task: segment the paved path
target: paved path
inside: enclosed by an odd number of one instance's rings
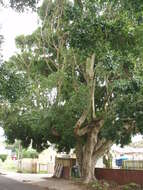
[[[73,182],[73,181],[61,179],[52,178],[48,178],[51,176],[47,174],[26,174],[0,171],[0,190],[86,190],[86,187],[84,186],[78,185]]]
[[[35,186],[31,184],[27,184],[13,180],[14,179],[9,179],[9,178],[3,175],[0,175],[0,190],[43,190],[42,186],[41,188],[37,186]]]

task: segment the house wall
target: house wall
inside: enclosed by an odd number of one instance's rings
[[[39,155],[38,161],[41,163],[53,163],[54,165],[55,161],[55,158],[57,154],[56,150],[55,150],[51,147],[49,147],[49,148],[45,150],[40,154]]]
[[[43,153],[39,154],[38,162],[37,165],[38,165],[37,168],[38,166],[37,170],[38,172],[42,171],[40,172],[46,172],[50,174],[53,174],[54,173],[55,161],[55,160],[57,153],[56,151],[52,146],[50,147],[42,152]]]

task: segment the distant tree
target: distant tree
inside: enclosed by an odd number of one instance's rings
[[[22,147],[21,148],[21,152],[22,158],[37,158],[38,156],[38,152],[36,150],[29,147],[27,148],[29,149],[26,149]],[[16,153],[18,159],[19,151],[19,146],[21,142],[17,140],[12,144],[8,144],[7,143],[6,148],[9,149],[14,153]]]
[[[38,152],[36,150],[32,149],[26,149],[28,150],[24,149],[22,151],[22,157],[25,158],[38,158]]]
[[[0,154],[0,158],[2,161],[3,162],[6,160],[8,155],[6,154]]]

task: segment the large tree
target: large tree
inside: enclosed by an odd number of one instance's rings
[[[115,0],[111,1],[105,0],[101,1],[93,0],[77,1],[73,2],[65,0],[57,0],[53,1],[45,0],[39,11],[39,16],[41,20],[41,25],[32,35],[26,36],[19,36],[16,40],[17,47],[21,49],[21,53],[10,60],[10,63],[16,63],[19,69],[26,71],[27,77],[37,86],[28,97],[30,101],[26,98],[28,104],[21,104],[17,107],[11,107],[5,118],[4,127],[8,139],[12,140],[16,138],[21,139],[26,146],[32,138],[34,144],[40,149],[44,148],[47,141],[48,140],[56,144],[59,149],[67,151],[71,148],[75,147],[82,175],[87,183],[94,179],[94,167],[99,157],[115,143],[123,145],[129,143],[132,135],[143,131],[142,127],[143,121],[143,75],[142,52],[143,36],[142,38],[143,23],[142,10],[143,4],[142,0],[135,2],[132,0]],[[15,116],[15,120],[11,121],[13,119],[12,114]],[[51,95],[51,99],[48,99],[49,94]],[[35,102],[31,104],[28,102]]]

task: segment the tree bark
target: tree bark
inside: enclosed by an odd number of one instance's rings
[[[113,143],[113,142],[105,140],[106,139],[99,139],[98,133],[99,133],[100,128],[97,126],[92,127],[88,133],[87,136],[86,142],[84,146],[81,144],[80,137],[77,141],[76,153],[77,157],[78,164],[80,168],[81,174],[81,176],[86,184],[95,180],[96,180],[95,175],[95,166],[99,158],[101,158],[105,153],[105,152],[109,150]]]
[[[95,158],[93,161],[93,154],[95,146],[97,142],[98,131],[97,128],[94,127],[88,134],[87,139],[87,141],[84,147],[83,154],[83,168],[82,172],[84,180],[85,183],[89,183],[91,181],[95,180],[94,172],[95,160]]]
[[[77,141],[76,148],[75,149],[76,153],[77,163],[79,167],[80,173],[80,177],[82,177],[82,173],[83,163],[83,148],[81,140],[80,136],[79,138],[78,136]]]

